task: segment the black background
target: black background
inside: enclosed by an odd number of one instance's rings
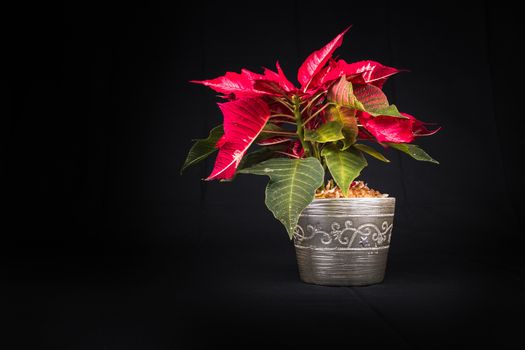
[[[385,344],[427,349],[457,344],[506,344],[520,336],[524,308],[521,218],[523,208],[520,166],[523,148],[519,12],[503,4],[443,2],[345,1],[337,2],[267,1],[258,3],[193,1],[186,3],[71,3],[10,8],[3,11],[2,95],[8,118],[2,118],[2,219],[1,251],[2,315],[12,350],[34,344],[43,349],[188,349],[203,343],[248,344]],[[354,24],[337,53],[348,61],[371,59],[411,71],[392,78],[384,88],[394,104],[423,120],[439,123],[444,128],[438,135],[418,141],[441,165],[418,162],[389,150],[390,165],[371,160],[362,177],[372,186],[397,198],[397,216],[385,283],[365,288],[330,288],[303,284],[298,281],[294,252],[284,230],[264,206],[264,177],[239,176],[234,183],[202,183],[211,169],[212,159],[180,176],[178,172],[193,139],[204,135],[221,120],[214,92],[187,81],[217,77],[227,71],[273,67],[277,58],[291,79],[308,53],[323,46],[349,24]]]

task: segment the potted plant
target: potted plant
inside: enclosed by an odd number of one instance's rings
[[[387,79],[400,71],[373,61],[350,63],[331,57],[341,43],[349,27],[321,49],[312,53],[299,68],[297,77],[300,88],[289,81],[277,61],[276,71],[266,69],[260,74],[244,69],[239,73],[229,72],[215,79],[193,82],[207,86],[219,93],[226,102],[218,103],[224,118],[224,123],[212,129],[207,138],[197,140],[190,150],[182,170],[218,152],[213,170],[205,180],[231,180],[238,174],[268,175],[265,204],[285,227],[296,248],[300,277],[304,282],[327,285],[366,285],[383,281],[394,214],[395,199],[371,190],[364,183],[354,181],[367,165],[366,155],[388,163],[388,159],[370,143],[377,143],[383,148],[394,148],[420,161],[437,162],[412,142],[416,137],[433,135],[437,130],[429,130],[424,123],[408,114],[399,112],[395,105],[389,104],[382,88]]]

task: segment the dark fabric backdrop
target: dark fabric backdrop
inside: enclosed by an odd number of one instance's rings
[[[71,3],[12,8],[4,11],[2,93],[8,118],[2,118],[2,197],[4,204],[1,244],[3,315],[11,326],[8,331],[23,349],[28,341],[50,348],[93,349],[169,349],[188,342],[296,342],[398,343],[408,348],[431,348],[465,342],[504,342],[518,335],[519,326],[510,319],[524,312],[521,216],[523,211],[521,166],[523,150],[520,54],[519,11],[500,2],[461,4],[457,2],[351,1],[318,2],[271,0],[263,2],[217,2]],[[221,120],[214,92],[187,81],[217,77],[227,71],[273,67],[277,58],[291,79],[306,55],[322,46],[350,24],[354,24],[337,53],[348,61],[371,59],[411,71],[392,78],[384,88],[393,103],[422,120],[441,124],[441,133],[418,141],[441,165],[418,162],[389,150],[390,165],[371,160],[362,177],[369,185],[398,198],[398,205],[386,283],[368,288],[325,288],[298,283],[293,247],[282,227],[264,206],[265,178],[241,176],[232,183],[202,182],[212,167],[213,158],[179,176],[179,170],[193,138],[202,137]]]

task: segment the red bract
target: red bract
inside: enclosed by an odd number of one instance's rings
[[[424,126],[425,124],[414,117],[406,113],[401,113],[406,119],[397,118],[389,116],[381,116],[373,117],[369,114],[365,112],[359,112],[358,117],[359,121],[368,132],[379,142],[406,143],[410,143],[418,136],[427,136],[435,134],[440,129],[429,130]],[[367,134],[362,134],[363,137],[368,139]]]
[[[216,91],[225,95],[233,94],[236,98],[260,96],[267,93],[255,90],[254,86],[254,78],[263,76],[244,69],[239,73],[231,72],[227,72],[224,76],[218,77],[214,79],[201,81],[191,81],[193,82],[207,86]]]
[[[276,66],[278,73],[280,86],[281,85],[285,91],[290,92],[295,91],[296,89],[294,85],[288,80],[281,68],[279,62],[276,62]]]
[[[397,69],[383,65],[378,62],[368,60],[352,63],[348,63],[342,59],[341,59],[334,63],[333,63],[327,73],[322,77],[320,77],[320,84],[327,83],[339,78],[340,76],[345,75],[354,83],[371,84],[381,88],[389,77],[401,71]]]
[[[220,104],[218,104],[224,116],[224,136],[217,143],[219,151],[213,171],[206,180],[221,179],[229,179],[233,177],[240,162],[247,150],[262,130],[267,122],[270,116],[268,105],[261,98],[246,98]]]
[[[317,157],[323,163],[321,152],[327,145],[332,144],[325,154],[333,154],[334,148],[342,151],[351,150],[357,139],[393,143],[409,143],[419,136],[427,136],[436,133],[439,129],[429,130],[424,123],[408,114],[399,112],[396,106],[390,104],[382,88],[387,79],[401,70],[370,60],[348,63],[342,59],[333,59],[333,53],[342,44],[347,28],[325,46],[309,55],[299,68],[297,75],[300,88],[295,87],[285,75],[278,61],[275,71],[267,68],[260,74],[243,68],[240,73],[228,72],[223,76],[213,79],[193,82],[207,86],[218,92],[230,102],[219,104],[224,116],[223,135],[216,144],[219,151],[213,171],[207,179],[229,179],[233,177],[242,158],[257,137],[256,144],[261,147],[269,147],[270,153],[293,158]],[[264,128],[266,132],[262,137],[258,137]],[[202,148],[209,152],[210,146]]]
[[[373,117],[369,114],[365,112],[361,112],[359,115],[359,121],[367,131],[374,136],[377,141],[381,142],[410,143],[414,140],[413,127],[414,121],[411,119],[404,119],[387,116],[381,116]]]
[[[415,136],[430,136],[436,134],[441,128],[442,127],[437,127],[437,128],[433,130],[429,130],[425,125],[432,125],[432,124],[419,121],[412,116],[406,113],[402,114],[406,116],[414,119],[413,131]]]
[[[344,34],[351,28],[349,26],[348,28],[334,38],[334,39],[321,49],[314,52],[306,59],[299,69],[297,77],[303,91],[307,90],[310,82],[315,75],[317,73],[325,66],[332,57],[333,52],[342,44]]]
[[[220,93],[224,94],[226,99],[232,94],[235,98],[250,97],[254,97],[276,93],[275,89],[270,88],[263,84],[273,84],[286,92],[290,92],[296,89],[283,74],[278,62],[277,64],[278,73],[266,68],[263,74],[257,74],[246,69],[242,69],[240,74],[233,72],[227,72],[224,76],[218,77],[214,79],[201,81],[191,81],[191,82],[207,86]],[[256,84],[257,82],[264,83],[258,87]]]

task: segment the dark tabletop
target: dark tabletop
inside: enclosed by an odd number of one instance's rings
[[[525,310],[523,272],[517,263],[520,259],[519,249],[510,249],[501,254],[488,250],[482,259],[480,251],[461,254],[428,241],[446,233],[413,232],[395,228],[385,283],[366,287],[327,287],[305,284],[299,281],[293,247],[277,224],[267,230],[254,224],[242,232],[219,222],[201,222],[196,230],[189,230],[184,240],[166,237],[162,242],[111,243],[103,249],[88,243],[71,247],[68,255],[58,246],[46,246],[47,252],[57,254],[53,258],[33,245],[30,261],[12,258],[8,265],[8,298],[4,300],[3,317],[7,306],[9,336],[14,336],[21,350],[31,343],[66,349],[179,349],[205,344],[330,345],[395,345],[399,348],[436,349],[459,344],[508,346],[520,337],[523,324],[519,319]]]

